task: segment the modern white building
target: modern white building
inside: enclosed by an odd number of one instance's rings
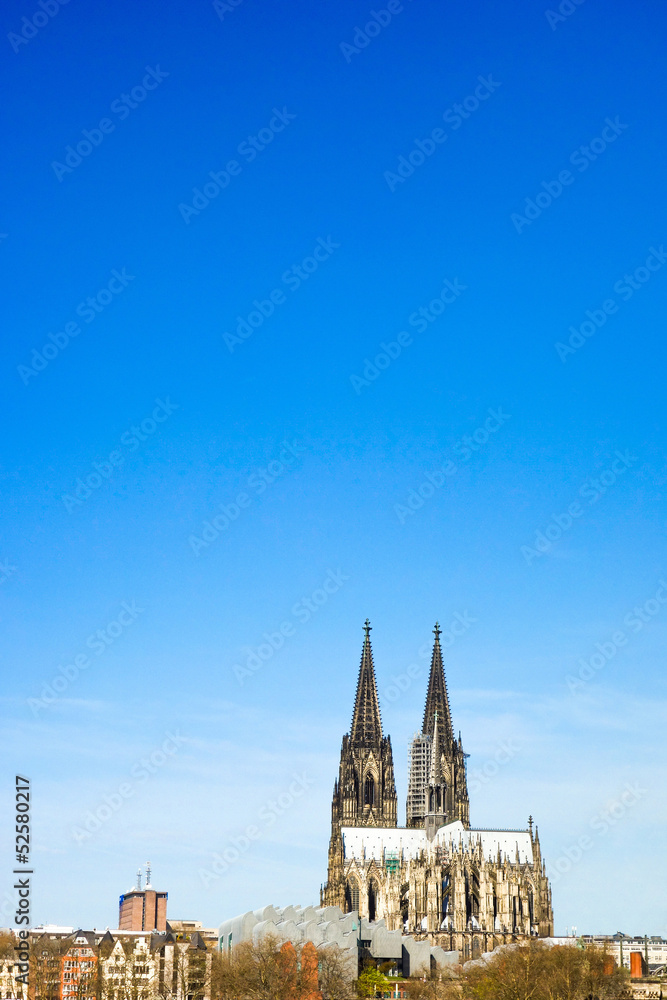
[[[360,920],[357,911],[345,913],[337,906],[297,906],[281,907],[268,906],[238,916],[221,923],[219,930],[220,951],[231,951],[237,945],[244,942],[255,942],[270,936],[282,943],[303,944],[310,941],[316,948],[336,946],[345,952],[349,973],[356,978],[360,961],[367,957],[382,962],[392,961],[395,974],[407,976],[428,973],[432,968],[458,964],[459,952],[446,952],[441,948],[431,946],[428,941],[419,941],[398,931],[389,931],[383,919],[372,922],[364,918]]]

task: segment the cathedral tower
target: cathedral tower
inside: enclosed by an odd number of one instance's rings
[[[328,880],[321,897],[326,904],[344,905],[343,853],[340,827],[397,827],[397,804],[391,743],[390,737],[383,737],[380,711],[370,637],[371,626],[367,618],[364,627],[364,638],[350,733],[343,736],[338,780],[334,784],[332,807],[332,833],[330,842]]]
[[[469,829],[469,804],[466,775],[466,755],[463,751],[460,732],[458,742],[454,737],[440,642],[441,631],[437,622],[433,632],[435,636],[421,736],[416,736],[411,745],[409,767],[409,788],[406,809],[406,825],[413,828],[427,828],[432,836],[439,826],[459,820]]]
[[[397,825],[397,802],[390,737],[383,737],[381,719],[370,639],[371,627],[367,619],[363,629],[365,633],[350,732],[343,737],[338,781],[335,783],[332,810],[332,821],[339,825],[389,827]]]

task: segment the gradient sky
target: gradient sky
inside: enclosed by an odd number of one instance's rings
[[[421,724],[433,623],[459,623],[445,654],[453,717],[468,752],[472,826],[524,827],[533,814],[553,879],[556,931],[667,934],[664,854],[667,594],[664,434],[667,223],[664,193],[665,11],[655,0],[637,6],[588,0],[556,20],[541,3],[405,1],[387,23],[386,3],[186,3],[115,4],[93,9],[73,0],[44,20],[37,2],[11,0],[3,6],[4,131],[13,155],[3,168],[3,407],[1,571],[3,751],[0,924],[12,921],[12,799],[15,772],[33,781],[33,921],[114,928],[118,896],[150,858],[156,887],[169,890],[169,914],[211,925],[262,904],[314,903],[325,878],[331,797],[342,736],[349,726],[365,617],[369,616],[385,731],[391,734],[403,823],[408,740]],[[253,825],[260,836],[212,883],[203,873]]]

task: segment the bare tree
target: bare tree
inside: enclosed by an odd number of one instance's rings
[[[236,946],[232,953],[214,953],[211,980],[211,1000],[352,1000],[356,995],[353,978],[346,967],[344,953],[337,948],[329,947],[317,950],[312,944],[282,944],[275,938],[266,937],[257,942],[249,942]]]
[[[346,953],[336,946],[330,946],[318,949],[319,969],[319,988],[324,1000],[349,1000],[356,997],[355,979],[349,968]]]
[[[61,980],[62,958],[70,948],[72,943],[71,938],[56,940],[43,936],[32,939],[30,948],[29,997],[33,1000],[61,1000]]]
[[[27,998],[28,990],[25,983],[17,981],[15,977],[19,974],[17,969],[18,959],[15,950],[16,939],[10,934],[0,934],[0,994],[12,1000],[23,1000]]]
[[[410,1000],[461,1000],[462,994],[461,982],[458,976],[451,971],[446,970],[442,972],[437,971],[424,978],[411,980],[407,989],[407,994]]]
[[[595,948],[586,949],[568,946],[549,947],[539,942],[532,943],[497,951],[488,961],[463,970],[461,981],[462,1000],[487,1000],[491,997],[498,1000],[621,1000],[630,996],[627,970],[618,968],[610,956]]]

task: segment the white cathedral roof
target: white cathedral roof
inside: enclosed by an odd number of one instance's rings
[[[528,831],[502,830],[466,830],[459,820],[439,828],[433,841],[428,841],[425,829],[357,827],[341,827],[345,859],[374,859],[383,863],[385,852],[395,855],[403,854],[406,859],[414,859],[422,852],[437,846],[456,849],[460,841],[464,848],[470,846],[474,848],[480,838],[485,859],[496,860],[500,848],[502,858],[507,857],[511,863],[515,863],[518,848],[520,863],[533,863],[532,843]]]

